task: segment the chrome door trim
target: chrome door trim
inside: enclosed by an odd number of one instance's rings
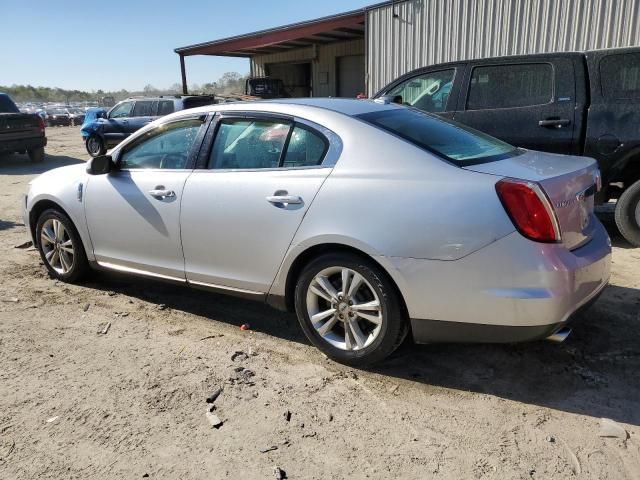
[[[233,287],[216,284],[212,284],[204,282],[197,281],[191,280],[187,280],[187,284],[191,285],[209,288],[218,290],[222,290],[231,292],[235,292],[237,294],[243,294],[260,296],[265,295],[266,292],[260,292]]]
[[[97,260],[97,264],[101,267],[112,270],[139,275],[141,275],[163,279],[168,280],[177,281],[182,283],[186,283],[186,279],[167,275],[160,274],[144,270],[108,262],[98,261]]]

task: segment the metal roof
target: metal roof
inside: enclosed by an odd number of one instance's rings
[[[291,49],[303,48],[316,44],[323,44],[355,39],[364,37],[365,8],[334,15],[241,35],[203,43],[177,48],[173,50],[181,56],[202,55],[249,57],[261,54],[278,53]]]

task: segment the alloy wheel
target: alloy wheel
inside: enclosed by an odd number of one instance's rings
[[[336,348],[348,351],[361,350],[370,345],[378,336],[385,319],[381,304],[375,289],[364,277],[354,270],[346,267],[335,266],[323,269],[312,280],[307,288],[306,302],[307,312],[312,325],[321,338]]]
[[[74,259],[75,255],[73,243],[68,231],[60,220],[53,218],[49,218],[44,223],[41,229],[41,234],[40,238],[41,246],[45,259],[56,272],[64,275],[71,271],[74,263]]]

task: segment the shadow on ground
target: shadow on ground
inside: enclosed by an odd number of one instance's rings
[[[542,341],[512,345],[466,344],[452,344],[416,345],[408,340],[386,362],[368,371],[425,385],[486,394],[529,404],[595,417],[605,417],[635,425],[640,425],[640,308],[640,290],[610,286],[596,304],[579,319],[571,336],[561,345]],[[293,342],[308,343],[301,332],[294,315],[276,311],[261,303],[152,281],[141,281],[101,272],[88,287],[118,292],[203,317],[237,326],[248,322],[253,330]]]
[[[28,175],[39,174],[55,168],[81,163],[85,163],[85,161],[73,157],[61,155],[54,155],[46,154],[44,161],[40,163],[32,163],[26,154],[15,154],[7,156],[3,156],[0,162],[0,175]]]

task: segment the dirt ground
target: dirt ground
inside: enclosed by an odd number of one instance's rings
[[[330,362],[305,341],[294,317],[257,303],[144,280],[97,274],[80,287],[50,280],[35,250],[13,248],[27,238],[20,212],[21,197],[29,180],[42,171],[87,159],[77,128],[48,128],[47,160],[36,167],[20,154],[1,161],[0,170],[0,479],[161,479],[272,478],[277,465],[292,479],[392,478],[413,479],[640,479],[640,249],[632,249],[618,236],[608,214],[604,216],[615,245],[612,283],[567,341],[561,345],[542,342],[514,345],[405,345],[384,364],[373,370],[355,370]],[[628,439],[599,437],[601,416],[612,419],[628,431]],[[218,387],[223,387],[214,412],[224,423],[220,429],[212,429],[205,415],[209,404],[204,400]],[[105,335],[96,333],[109,321],[111,327]],[[251,325],[250,332],[238,329],[245,322]]]

